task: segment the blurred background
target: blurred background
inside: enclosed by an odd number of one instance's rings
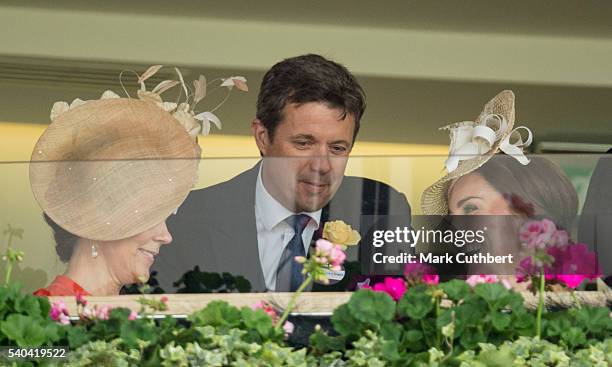
[[[37,138],[49,122],[49,111],[56,100],[97,99],[105,88],[122,94],[117,75],[123,70],[143,71],[152,63],[180,67],[188,81],[202,73],[209,79],[239,75],[247,77],[249,93],[236,92],[218,112],[224,127],[201,140],[205,159],[200,176],[200,187],[228,179],[253,164],[259,155],[249,135],[249,123],[254,116],[258,87],[265,70],[284,58],[316,52],[343,64],[357,76],[368,96],[368,107],[347,173],[371,177],[387,182],[406,193],[415,213],[419,213],[419,197],[422,190],[442,174],[443,162],[447,153],[448,135],[437,128],[449,123],[474,119],[485,102],[504,89],[511,89],[516,93],[517,124],[529,126],[535,136],[532,153],[601,153],[612,147],[612,118],[609,109],[612,98],[612,2],[589,0],[526,1],[426,1],[392,0],[377,2],[359,0],[311,1],[198,1],[194,0],[148,1],[3,0],[0,9],[0,229],[10,224],[25,229],[24,236],[15,243],[27,252],[22,275],[29,289],[42,286],[53,278],[36,269],[58,274],[63,266],[56,258],[50,235],[29,190],[27,162]],[[583,199],[597,156],[586,156],[582,159],[565,159],[564,167]],[[171,68],[161,70],[156,80],[174,78]],[[134,76],[125,78],[127,91],[135,91]],[[6,238],[1,236],[0,251],[4,252]],[[212,94],[210,104],[221,98]]]

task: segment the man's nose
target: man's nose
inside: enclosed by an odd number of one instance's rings
[[[310,166],[312,170],[317,172],[320,174],[325,174],[331,171],[332,166],[331,163],[331,157],[326,149],[321,149],[317,151],[316,155],[311,157],[310,162]]]

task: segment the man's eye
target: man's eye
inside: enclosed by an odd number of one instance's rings
[[[468,204],[464,205],[462,209],[463,209],[464,214],[469,214],[474,212],[479,209],[478,208],[476,205],[471,204]]]
[[[294,144],[299,148],[304,148],[308,146],[309,144],[309,142],[307,141],[294,141]]]
[[[347,148],[343,146],[332,146],[331,149],[334,154],[344,154],[347,150]]]

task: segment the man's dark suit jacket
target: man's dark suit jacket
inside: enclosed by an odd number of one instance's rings
[[[174,241],[168,246],[163,246],[153,268],[157,273],[157,278],[162,288],[167,292],[174,291],[172,283],[181,278],[182,274],[198,265],[201,271],[220,273],[228,272],[234,275],[242,275],[250,281],[253,292],[266,291],[265,282],[259,258],[255,213],[255,191],[260,162],[251,169],[225,182],[206,188],[192,191],[177,213],[168,219],[168,227]],[[342,220],[360,232],[362,240],[358,246],[350,247],[347,252],[347,261],[356,260],[367,261],[375,250],[369,240],[373,227],[380,228],[393,225],[410,226],[410,208],[404,195],[384,183],[365,178],[345,176],[337,192],[330,202],[323,208],[319,229],[314,235],[312,243],[321,236],[324,223],[329,220]],[[371,267],[365,271],[375,271]]]
[[[587,244],[589,248],[596,251],[601,273],[608,284],[612,286],[612,149],[610,149],[607,155],[601,157],[591,177],[585,202],[580,219],[579,230],[578,235],[579,241]]]

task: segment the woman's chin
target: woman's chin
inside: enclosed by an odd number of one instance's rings
[[[141,283],[141,284],[145,283],[149,280],[150,276],[150,266],[139,266],[138,270],[134,272],[134,283]]]

